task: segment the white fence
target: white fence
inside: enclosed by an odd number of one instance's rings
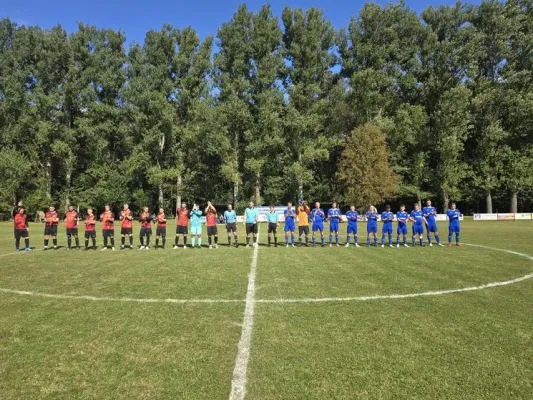
[[[473,221],[493,221],[500,220],[498,221],[521,220],[533,220],[533,214],[529,213],[493,213],[491,214],[487,213],[482,214],[473,214]]]

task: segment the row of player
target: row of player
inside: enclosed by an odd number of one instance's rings
[[[298,226],[299,245],[309,246],[310,222],[312,230],[312,245],[316,247],[316,234],[320,234],[321,246],[325,247],[324,223],[329,221],[329,246],[340,246],[339,237],[339,226],[342,214],[335,201],[326,214],[317,202],[312,210],[304,201],[296,208],[289,202],[284,212],[285,247],[295,246],[296,223]],[[386,241],[393,248],[393,220],[397,220],[397,230],[396,247],[400,247],[400,240],[404,247],[408,247],[408,222],[412,223],[412,245],[424,245],[424,225],[426,229],[428,244],[432,246],[432,233],[438,246],[442,246],[435,217],[437,213],[429,199],[422,211],[416,202],[413,210],[408,214],[403,204],[396,214],[392,213],[389,205],[381,214],[382,229],[381,246],[385,247]],[[187,248],[187,239],[190,227],[193,248],[202,244],[202,211],[196,203],[190,211],[185,202],[176,211],[176,232],[173,249],[180,248],[179,238],[183,236],[183,248]],[[96,223],[98,219],[102,223],[102,233],[104,244],[102,250],[115,249],[114,228],[115,217],[108,204],[104,211],[98,218],[90,207],[84,220],[85,228],[85,249],[96,249]],[[29,226],[26,211],[21,202],[14,213],[15,249],[20,252],[20,240],[25,239],[25,251],[31,251],[29,243]],[[251,201],[245,211],[243,224],[246,229],[246,246],[257,246],[259,212]],[[129,248],[133,250],[133,214],[126,203],[118,216],[121,223],[121,249]],[[57,231],[60,218],[54,207],[50,207],[45,215],[44,250],[48,250],[49,240],[52,239],[54,249],[57,249]],[[64,218],[67,232],[67,250],[72,249],[72,239],[76,248],[80,248],[78,233],[78,224],[81,220],[73,206],[70,206]],[[217,209],[209,201],[205,211],[209,248],[218,247]],[[152,233],[152,216],[148,207],[144,207],[140,217],[140,249],[149,250]],[[375,206],[370,206],[365,215],[367,222],[367,245],[378,246],[378,223],[379,215]],[[356,247],[360,247],[358,240],[358,219],[360,214],[353,205],[346,214],[347,224],[347,233],[345,247],[349,246],[352,239]],[[461,214],[453,202],[447,213],[449,224],[448,246],[452,245],[452,235],[455,234],[456,245],[460,246],[460,231],[459,218]],[[224,215],[229,247],[233,236],[234,246],[239,247],[237,232],[237,216],[230,203]],[[277,233],[280,223],[278,214],[272,205],[267,215],[268,229],[268,246],[278,246]],[[162,207],[155,218],[156,228],[155,248],[165,248],[167,219]]]

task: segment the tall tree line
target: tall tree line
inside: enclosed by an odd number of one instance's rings
[[[49,204],[91,206],[129,202],[135,209],[145,204],[170,208],[183,201],[235,203],[238,209],[250,199],[262,204],[300,199],[351,202],[362,208],[371,203],[419,201],[429,196],[445,208],[450,200],[460,201],[466,211],[531,211],[533,194],[533,0],[487,1],[475,6],[460,3],[450,6],[429,7],[417,15],[402,2],[383,7],[369,2],[338,31],[317,7],[306,10],[287,8],[277,17],[267,4],[255,13],[243,5],[213,36],[201,40],[194,28],[165,25],[160,30],[147,32],[144,43],[126,47],[125,33],[81,24],[71,35],[59,26],[49,30],[18,25],[8,19],[0,20],[0,211],[22,198],[30,209],[42,209]]]

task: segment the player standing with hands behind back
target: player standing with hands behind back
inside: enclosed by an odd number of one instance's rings
[[[246,242],[246,247],[249,247],[250,236],[253,236],[253,247],[257,247],[257,242],[258,224],[257,226],[258,218],[258,211],[255,207],[253,202],[249,202],[249,207],[245,211],[245,217],[246,235],[247,233]]]
[[[54,250],[57,250],[57,230],[59,221],[59,217],[57,212],[55,211],[55,207],[50,206],[48,211],[45,215],[45,223],[44,242],[44,246],[43,250],[48,250],[49,239],[52,238],[53,242],[53,246]]]
[[[239,247],[237,230],[236,219],[236,214],[232,207],[232,204],[228,204],[227,209],[224,213],[224,219],[226,224],[227,238],[228,242],[227,247],[231,247],[231,235],[233,234],[235,245],[237,249]]]

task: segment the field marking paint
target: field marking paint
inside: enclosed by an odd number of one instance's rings
[[[240,340],[238,346],[238,350],[235,362],[233,373],[229,400],[242,400],[245,398],[247,382],[247,374],[251,348],[253,331],[254,317],[256,281],[256,276],[258,256],[259,244],[254,248],[249,276],[246,298],[246,302]],[[258,228],[257,239],[257,243],[259,239],[259,230]]]
[[[255,299],[255,279],[257,263],[257,247],[254,251],[249,279],[247,299],[176,299],[170,298],[166,299],[150,298],[114,297],[102,297],[83,295],[69,295],[53,294],[4,288],[0,288],[0,292],[19,295],[48,298],[62,300],[77,300],[121,302],[151,303],[194,304],[239,303],[248,302],[248,294],[250,294],[250,283],[253,276],[253,303],[260,303],[264,304],[275,303],[310,303],[333,302],[364,301],[376,300],[399,299],[429,296],[434,296],[465,292],[482,290],[490,288],[510,285],[531,279],[533,278],[533,273],[528,274],[511,280],[495,282],[491,282],[483,285],[464,288],[406,294],[378,295],[353,297],[335,298],[310,298],[266,299]],[[465,244],[468,246],[503,252],[523,257],[533,262],[533,257],[519,252],[480,245],[470,244]],[[0,255],[1,257],[17,253],[9,253]],[[245,313],[245,323],[246,321],[246,312],[249,308],[245,308]],[[255,267],[252,266],[255,258]]]

